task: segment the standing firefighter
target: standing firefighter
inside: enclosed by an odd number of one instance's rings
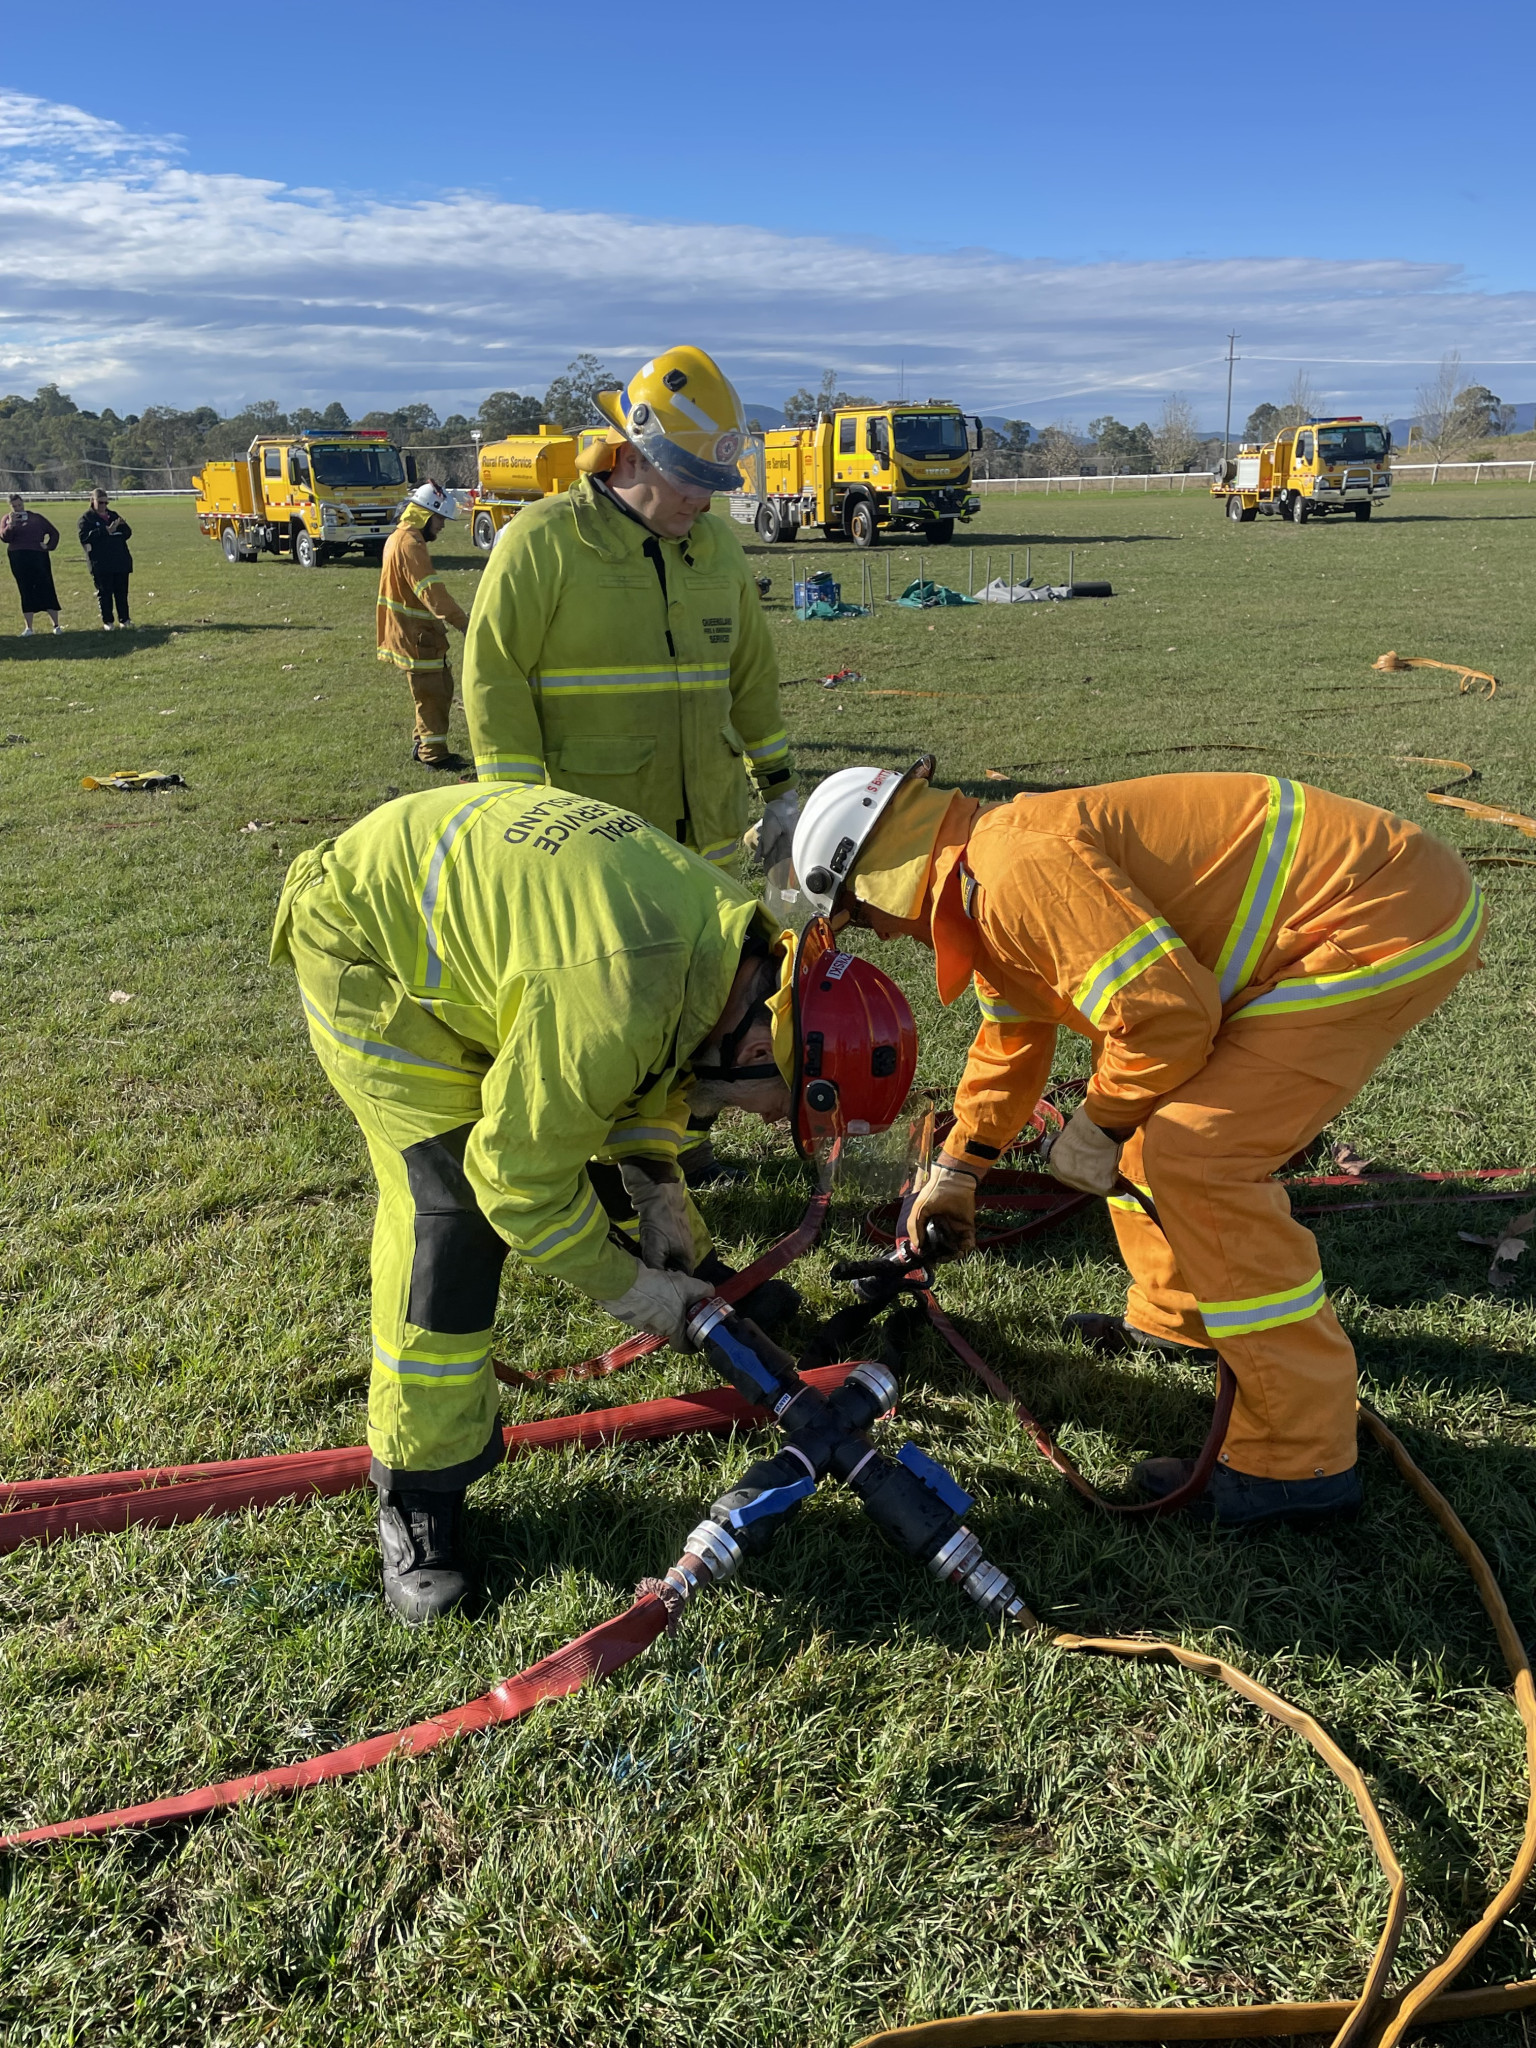
[[[776,1121],[788,1111],[794,1024],[780,991],[789,971],[778,936],[747,889],[624,811],[555,789],[512,786],[431,791],[388,804],[292,864],[279,908],[272,957],[292,960],[317,1058],[364,1131],[379,1188],[372,1261],[373,1366],[367,1415],[387,1599],[408,1622],[426,1621],[456,1605],[467,1589],[454,1538],[466,1486],[500,1461],[503,1445],[491,1353],[501,1271],[509,1246],[538,1273],[563,1280],[633,1327],[682,1342],[686,1313],[725,1274],[675,1165],[690,1093]],[[639,1222],[630,1241],[616,1240],[587,1164],[597,1154],[616,1167]]]
[[[625,391],[598,397],[614,429],[577,460],[584,473],[572,489],[526,507],[505,531],[481,580],[466,639],[464,699],[480,782],[553,783],[629,809],[719,866],[733,865],[748,821],[748,770],[766,805],[758,848],[766,866],[787,857],[797,809],[773,651],[746,558],[728,523],[709,513],[712,493],[737,489],[745,422],[737,393],[709,356],[684,346],[647,362]]]
[[[1236,1375],[1237,1397],[1219,1464],[1196,1509],[1233,1528],[1282,1519],[1309,1526],[1358,1509],[1354,1352],[1328,1301],[1314,1236],[1292,1219],[1284,1189],[1271,1177],[1356,1095],[1394,1044],[1476,964],[1484,917],[1479,891],[1452,849],[1394,815],[1288,780],[1245,774],[1172,775],[1021,798],[996,808],[930,785],[931,757],[904,775],[862,767],[831,775],[812,796],[795,838],[795,869],[813,903],[889,937],[910,935],[934,948],[940,1000],[951,1003],[972,979],[983,1015],[955,1101],[956,1124],[911,1211],[915,1237],[931,1222],[955,1253],[973,1248],[976,1185],[1022,1128],[1049,1074],[1059,1025],[1090,1039],[1095,1066],[1086,1097],[1051,1151],[1050,1170],[1068,1185],[1110,1197],[1114,1228],[1132,1278],[1124,1319],[1097,1314],[1070,1319],[1094,1349],[1218,1353]],[[1163,1457],[1137,1466],[1143,1490],[1160,1497],[1188,1478],[1191,1463]],[[1122,1176],[1154,1201],[1161,1228],[1119,1184]]]
[[[406,672],[416,708],[412,757],[428,768],[454,771],[467,765],[448,745],[453,679],[448,659],[448,625],[464,633],[469,621],[435,570],[428,548],[456,512],[452,501],[430,480],[416,489],[384,547],[376,612],[378,659]]]

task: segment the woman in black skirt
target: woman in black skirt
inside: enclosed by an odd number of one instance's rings
[[[21,494],[11,494],[8,513],[0,522],[0,542],[6,546],[11,571],[16,581],[24,623],[23,636],[32,635],[34,613],[41,611],[49,614],[55,635],[60,634],[59,603],[54,584],[50,554],[58,545],[59,533],[50,521],[37,512],[28,512]]]

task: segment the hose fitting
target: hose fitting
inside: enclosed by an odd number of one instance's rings
[[[1015,1622],[1024,1617],[1028,1611],[1011,1580],[985,1557],[979,1539],[963,1524],[928,1562],[936,1577],[956,1585],[974,1601],[988,1619]]]

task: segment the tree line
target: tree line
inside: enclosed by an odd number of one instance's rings
[[[302,406],[285,411],[275,400],[258,400],[227,416],[208,406],[187,409],[152,405],[139,414],[84,410],[54,383],[41,387],[30,400],[13,394],[0,399],[0,486],[6,491],[85,491],[102,484],[110,489],[185,488],[205,461],[242,456],[255,436],[358,427],[384,428],[395,441],[425,454],[420,466],[446,485],[465,486],[475,481],[474,433],[489,441],[551,424],[571,429],[601,423],[593,393],[620,384],[590,353],[578,356],[541,396],[506,390],[489,393],[473,417],[456,412],[443,419],[425,402],[369,411],[354,420],[339,400],[319,410]]]

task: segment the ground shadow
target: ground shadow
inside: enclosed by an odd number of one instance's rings
[[[30,640],[17,638],[0,643],[0,656],[18,662],[121,660],[138,656],[149,650],[161,648],[173,639],[197,636],[243,636],[272,633],[291,633],[298,629],[290,622],[205,622],[134,626],[109,632],[98,626],[67,628],[61,636],[35,634]],[[323,625],[306,625],[302,630],[313,632],[331,630]]]

